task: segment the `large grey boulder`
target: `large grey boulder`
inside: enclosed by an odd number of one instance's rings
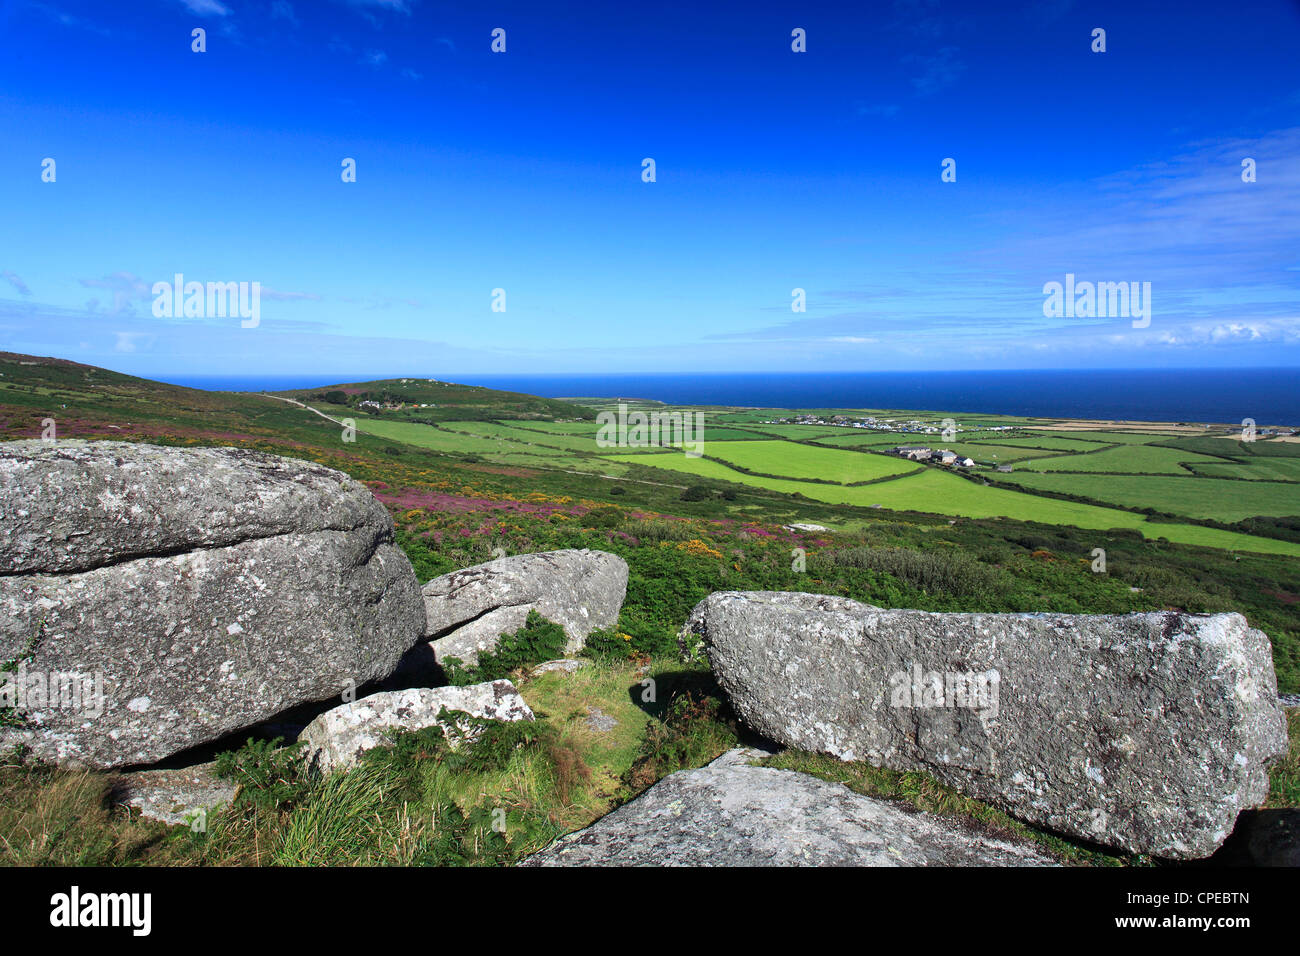
[[[515,631],[524,624],[531,609],[563,627],[568,637],[565,653],[573,653],[582,648],[587,636],[594,630],[616,625],[626,591],[628,568],[624,560],[610,553],[581,549],[510,556],[443,575],[423,587],[429,645],[439,665],[449,656],[474,665],[480,652],[495,648],[501,634]]]
[[[304,702],[323,700],[388,674],[424,631],[423,604],[411,564],[393,542],[392,519],[366,488],[344,474],[315,464],[232,448],[183,449],[104,441],[19,441],[0,446],[0,661],[22,660],[19,707],[27,726],[0,731],[0,745],[25,744],[38,758],[96,768],[144,764],[241,730]]]
[[[754,730],[783,745],[897,769],[926,771],[939,780],[1037,825],[1124,850],[1174,858],[1208,857],[1228,836],[1240,811],[1264,801],[1268,791],[1267,766],[1288,748],[1267,637],[1236,614],[1198,615],[1167,612],[1120,616],[1047,614],[946,614],[872,608],[846,599],[781,592],[720,592],[698,604],[683,631],[684,648],[703,650],[738,715]]]
[[[503,721],[534,720],[534,714],[509,680],[498,680],[471,686],[449,686],[376,693],[361,700],[341,705],[319,716],[304,729],[298,740],[303,746],[303,756],[310,771],[324,774],[354,766],[366,751],[391,744],[391,731],[413,731],[440,725],[454,744],[473,738],[475,732],[458,715]],[[457,714],[443,716],[443,709]]]
[[[916,812],[899,804],[858,794],[843,785],[796,772],[747,765],[752,753],[738,748],[703,769],[673,773],[636,798],[585,829],[569,835],[522,862],[524,866],[892,866],[1054,865],[1055,859],[1034,844],[996,837],[962,820]]]

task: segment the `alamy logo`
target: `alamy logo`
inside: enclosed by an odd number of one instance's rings
[[[598,447],[654,447],[680,444],[687,457],[701,457],[703,453],[704,412],[646,412],[639,410],[629,412],[626,403],[619,403],[617,415],[611,411],[602,411],[597,417],[598,428],[596,443]]]
[[[962,708],[980,711],[982,716],[997,717],[1000,675],[996,669],[980,672],[924,672],[919,664],[914,664],[910,671],[898,671],[890,676],[891,707],[924,709],[935,708]]]
[[[152,899],[150,893],[82,893],[77,885],[73,885],[68,893],[56,893],[51,898],[50,925],[60,928],[95,927],[130,927],[136,937],[150,936]]]
[[[59,672],[47,672],[27,669],[27,661],[22,661],[14,672],[8,673],[0,684],[0,706],[20,713],[51,709],[73,710],[93,719],[103,715],[105,701],[103,673],[87,674],[75,671]]]
[[[1044,295],[1043,314],[1047,318],[1068,317],[1114,317],[1133,318],[1132,328],[1147,328],[1151,320],[1151,282],[1076,282],[1074,273],[1067,273],[1064,284],[1054,281],[1045,282],[1042,290]]]
[[[151,291],[154,296],[153,315],[158,318],[218,318],[240,316],[242,328],[256,328],[260,323],[260,282],[185,282],[183,274],[177,273],[173,282],[160,281],[154,284]]]

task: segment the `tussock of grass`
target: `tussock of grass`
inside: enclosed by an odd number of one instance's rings
[[[106,799],[115,779],[110,774],[24,766],[8,759],[0,767],[0,864],[27,866],[83,866],[132,863],[154,855],[167,836],[167,826],[132,820],[126,812],[108,810]]]
[[[364,764],[350,772],[333,774],[323,781],[307,801],[290,813],[282,828],[279,846],[273,856],[273,862],[280,865],[319,866],[407,862],[413,843],[409,803],[403,802],[398,813],[385,813],[385,791],[396,791],[400,785],[390,768],[379,765]]]

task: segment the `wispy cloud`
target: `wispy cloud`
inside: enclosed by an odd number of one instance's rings
[[[75,16],[39,0],[28,0],[28,8],[38,11],[48,18],[64,26],[68,27],[88,30],[106,37],[111,36],[112,32],[105,27],[84,18]]]
[[[266,287],[262,287],[260,293],[262,298],[274,301],[321,301],[322,297],[318,294],[313,293],[293,292],[283,292],[274,290]]]
[[[271,17],[274,19],[285,19],[297,27],[300,23],[291,4],[286,0],[273,0],[270,10]]]
[[[205,17],[223,17],[231,15],[231,9],[217,0],[180,0],[181,4],[191,13]]]
[[[932,38],[941,35],[948,25],[951,18],[946,18],[940,13],[938,0],[895,0],[894,7],[896,26],[918,35]]]
[[[965,65],[958,57],[958,48],[949,46],[941,49],[934,55],[910,54],[901,58],[904,65],[915,65],[921,72],[910,80],[917,95],[927,96],[934,94],[952,85],[965,70]]]
[[[134,312],[134,302],[150,298],[149,286],[140,277],[128,272],[120,271],[110,275],[95,279],[80,279],[80,284],[85,287],[104,290],[112,294],[112,313],[117,314]],[[98,309],[98,299],[92,299],[86,306],[93,311]]]
[[[345,4],[360,12],[376,26],[380,26],[380,22],[374,11],[397,13],[409,15],[413,4],[416,0],[340,0]]]
[[[26,296],[32,295],[32,292],[25,282],[15,273],[8,270],[0,271],[0,276],[9,282],[19,294]]]

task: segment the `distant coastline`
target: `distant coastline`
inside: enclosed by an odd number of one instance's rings
[[[460,375],[444,370],[432,371],[430,377],[548,397],[583,396],[637,396],[675,404],[747,406],[781,408],[882,408],[1061,418],[1236,424],[1249,417],[1260,424],[1300,426],[1300,368],[1198,369],[860,372],[559,375]],[[243,391],[284,390],[383,377],[366,372],[347,376],[155,376],[162,380],[199,389]]]

